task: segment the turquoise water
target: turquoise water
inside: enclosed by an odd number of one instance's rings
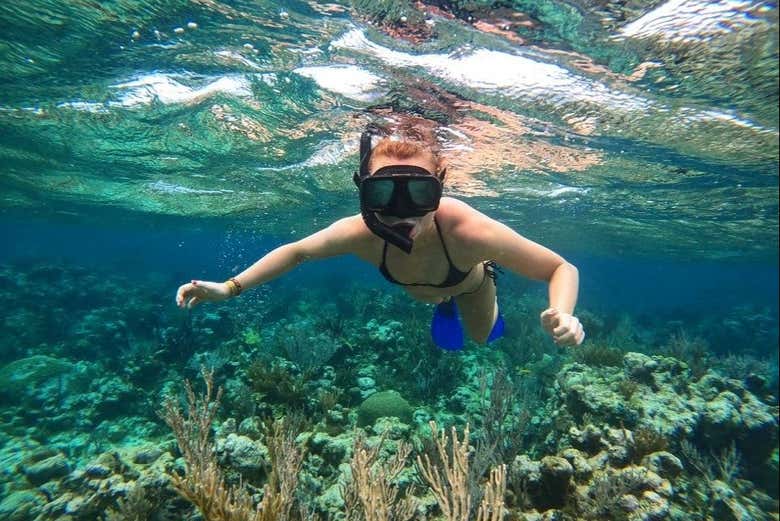
[[[2,472],[0,519],[113,519],[135,484],[141,492],[176,468],[171,432],[158,415],[165,396],[181,393],[185,377],[199,383],[199,366],[214,367],[216,382],[226,388],[214,433],[221,444],[238,425],[239,434],[265,448],[268,436],[245,425],[302,411],[309,421],[298,430],[351,439],[364,401],[373,391],[398,391],[414,411],[388,439],[425,437],[428,418],[461,429],[470,421],[473,440],[491,440],[479,371],[511,382],[514,408],[502,421],[523,440],[503,438],[494,458],[510,465],[509,489],[529,479],[507,456],[522,453],[535,460],[578,446],[571,428],[651,429],[684,464],[664,519],[707,519],[738,508],[719,497],[705,471],[697,474],[694,454],[723,455],[733,441],[742,461],[733,495],[753,519],[776,519],[778,332],[778,10],[773,2],[557,2],[303,2],[172,0],[161,2],[13,2],[0,6],[0,287],[4,303],[0,339],[0,429]],[[537,318],[546,305],[546,286],[504,271],[497,292],[507,323],[507,337],[487,347],[469,343],[461,354],[446,354],[432,345],[428,330],[432,309],[385,282],[374,268],[347,257],[307,264],[234,300],[185,312],[174,305],[175,289],[192,278],[222,281],[278,245],[298,240],[359,209],[352,178],[362,129],[385,118],[410,119],[435,130],[449,165],[446,192],[563,255],[580,269],[579,316],[588,334],[580,355],[546,340]],[[312,441],[298,500],[324,517],[340,518],[332,496],[344,462]],[[552,508],[568,519],[609,519],[638,513],[596,508],[583,499],[551,500],[531,490],[528,501],[506,500],[513,520]],[[267,481],[268,464],[247,463],[217,444],[229,483],[241,474],[256,494]],[[704,388],[737,395],[733,424],[679,422],[678,398],[700,419],[723,405]],[[578,409],[570,391],[575,379],[624,399],[617,414],[607,406]],[[192,507],[166,485],[145,519],[194,519]],[[653,385],[635,375],[629,353],[676,358],[687,365],[687,376],[661,361]],[[641,412],[624,380],[663,404]],[[112,476],[107,492],[90,497],[89,472],[94,483]],[[153,464],[138,463],[137,451],[162,451]],[[575,483],[597,489],[599,468],[591,478]],[[105,463],[112,452],[127,466]],[[588,375],[574,378],[573,361]]]

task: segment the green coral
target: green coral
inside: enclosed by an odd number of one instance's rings
[[[376,420],[381,417],[398,417],[402,422],[411,423],[413,410],[411,406],[397,391],[390,390],[376,393],[372,395],[362,402],[358,410],[358,426],[368,426],[373,425]]]
[[[262,340],[260,333],[254,327],[248,326],[242,333],[242,339],[245,344],[249,346],[259,346]]]
[[[575,361],[591,367],[600,367],[611,366],[616,367],[621,365],[624,357],[624,352],[618,349],[613,348],[603,344],[595,343],[591,343],[577,348],[573,353],[573,357]]]

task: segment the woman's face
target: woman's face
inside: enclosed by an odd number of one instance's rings
[[[437,165],[435,159],[431,153],[421,153],[416,155],[402,160],[389,156],[380,155],[372,157],[371,162],[371,171],[372,175],[382,167],[394,165],[408,165],[417,166],[425,169],[432,173],[437,172]],[[430,212],[420,217],[410,217],[402,218],[391,216],[386,216],[377,214],[377,218],[386,225],[391,226],[407,225],[408,229],[408,237],[413,240],[420,235],[420,233],[432,226],[434,212]]]

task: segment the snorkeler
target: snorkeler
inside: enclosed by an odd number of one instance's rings
[[[246,270],[224,282],[194,280],[179,287],[176,296],[177,306],[190,308],[202,302],[225,300],[280,276],[305,261],[347,254],[353,254],[376,267],[388,281],[402,286],[415,299],[436,304],[431,330],[434,342],[443,349],[458,350],[464,346],[464,324],[469,337],[480,343],[490,342],[502,336],[505,323],[497,304],[496,277],[499,264],[520,275],[533,279],[547,281],[549,285],[549,307],[541,313],[542,326],[558,345],[579,345],[585,337],[583,327],[573,314],[578,292],[578,270],[556,253],[524,237],[459,200],[441,195],[446,171],[435,146],[424,142],[384,138],[372,149],[372,133],[366,132],[361,136],[360,165],[353,178],[359,189],[361,214],[341,219],[326,228],[300,240],[280,246],[261,258]]]

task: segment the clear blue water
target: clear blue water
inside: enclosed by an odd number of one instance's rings
[[[302,238],[359,209],[351,174],[357,163],[358,137],[366,124],[386,117],[413,118],[436,129],[450,166],[446,192],[561,254],[580,269],[581,285],[577,311],[589,331],[588,344],[652,354],[669,353],[677,334],[704,342],[707,362],[721,370],[738,356],[776,387],[778,342],[778,9],[771,2],[679,2],[672,14],[663,12],[670,4],[541,1],[489,2],[432,2],[450,11],[412,10],[395,1],[384,17],[376,2],[138,1],[115,3],[17,1],[0,5],[0,275],[3,311],[0,323],[0,368],[36,356],[50,356],[124,381],[139,398],[108,413],[101,409],[82,422],[65,405],[37,404],[30,409],[58,419],[40,430],[20,412],[20,402],[2,402],[2,440],[10,446],[26,439],[55,447],[83,463],[107,447],[141,443],[165,436],[165,429],[148,406],[183,378],[192,378],[204,357],[220,358],[224,378],[243,382],[246,359],[263,351],[247,332],[278,336],[291,322],[309,335],[328,326],[345,346],[372,319],[400,322],[407,337],[393,357],[416,352],[441,360],[427,335],[431,308],[411,301],[370,267],[350,257],[310,263],[236,300],[186,313],[173,306],[176,287],[193,278],[223,281],[278,245]],[[510,317],[504,349],[510,366],[523,372],[547,355],[568,356],[539,341],[538,314],[545,306],[545,285],[506,272],[499,281],[499,299]],[[124,418],[143,418],[144,426],[109,437]],[[22,489],[8,464],[2,494]],[[415,393],[419,406],[433,405],[436,391]],[[353,369],[343,348],[330,362]],[[382,343],[363,347],[386,355]],[[414,373],[398,376],[412,388]]]

